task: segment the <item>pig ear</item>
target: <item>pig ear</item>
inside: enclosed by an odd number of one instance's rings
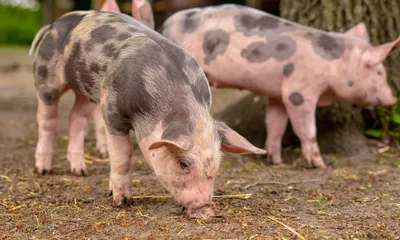
[[[106,0],[106,1],[101,8],[100,11],[109,12],[114,12],[119,13],[121,12],[119,8],[117,2],[116,4],[116,0]]]
[[[364,61],[366,61],[368,65],[373,66],[374,66],[382,62],[389,54],[393,47],[400,47],[400,37],[399,37],[394,41],[375,47],[372,47],[368,49],[364,52],[362,57]]]
[[[369,36],[365,23],[362,22],[358,24],[351,28],[345,32],[343,33],[346,35],[354,36],[362,39],[366,41],[367,42],[369,42]]]
[[[156,29],[155,28],[153,13],[152,8],[150,4],[147,0],[132,0],[132,8],[131,13],[134,18],[143,23],[152,29]]]
[[[153,143],[149,146],[149,150],[154,149],[156,149],[164,146],[171,150],[174,153],[178,153],[178,154],[188,150],[192,149],[193,145],[193,141],[187,136],[183,135],[179,135],[176,139],[172,140],[160,140]]]
[[[246,139],[230,128],[224,123],[222,122],[216,122],[216,126],[219,136],[221,140],[221,145],[222,149],[226,151],[231,153],[242,154],[267,154],[267,151],[263,149],[260,149],[254,146],[248,141]]]

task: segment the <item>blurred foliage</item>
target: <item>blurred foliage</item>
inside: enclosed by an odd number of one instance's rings
[[[374,128],[366,130],[365,133],[368,136],[374,138],[382,139],[382,137],[389,136],[393,139],[400,141],[400,97],[396,104],[391,107],[381,107],[377,109],[378,117],[377,121]]]
[[[0,45],[29,45],[33,39],[36,33],[41,27],[41,11],[35,11],[30,9],[0,5]]]

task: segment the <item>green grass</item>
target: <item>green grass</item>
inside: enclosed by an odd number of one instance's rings
[[[36,33],[41,27],[41,12],[22,8],[0,5],[0,45],[29,45],[33,39]]]

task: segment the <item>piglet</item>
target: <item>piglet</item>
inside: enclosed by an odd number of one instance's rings
[[[43,34],[34,61],[34,76],[38,102],[37,120],[39,136],[35,155],[36,161],[35,165],[38,172],[44,174],[51,170],[53,146],[57,123],[58,101],[66,91],[71,90],[75,93],[75,102],[69,114],[69,140],[67,157],[73,173],[79,175],[86,175],[87,171],[84,160],[84,133],[93,110],[99,105],[101,117],[94,119],[105,125],[105,133],[110,159],[111,168],[109,188],[112,192],[114,202],[117,206],[130,201],[131,193],[131,167],[132,147],[129,136],[130,129],[134,130],[142,153],[162,185],[170,192],[173,197],[187,208],[188,216],[212,216],[211,202],[214,182],[222,156],[221,147],[224,151],[240,154],[266,154],[265,150],[257,148],[222,122],[215,121],[210,114],[211,96],[208,82],[201,68],[189,54],[144,24],[122,13],[91,11],[77,11],[63,15],[52,24],[41,29],[32,44],[32,50]]]
[[[187,50],[200,64],[212,86],[218,88],[233,88],[244,89],[269,97],[265,122],[269,131],[265,146],[274,164],[281,164],[281,142],[289,117],[296,134],[300,138],[304,158],[309,166],[325,168],[316,139],[315,111],[317,106],[328,106],[338,101],[363,105],[386,106],[394,104],[396,101],[386,80],[386,73],[382,62],[388,55],[394,46],[399,46],[400,38],[388,43],[374,47],[369,44],[369,38],[365,25],[361,23],[344,33],[327,32],[303,26],[295,23],[249,7],[230,4],[190,9],[177,12],[166,20],[158,31],[172,41]]]

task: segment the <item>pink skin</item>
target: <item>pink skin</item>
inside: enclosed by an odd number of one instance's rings
[[[277,61],[271,57],[268,61],[251,63],[241,56],[241,51],[252,43],[259,41],[265,41],[265,38],[257,35],[247,36],[236,30],[234,20],[239,11],[237,7],[214,7],[200,8],[199,17],[199,27],[193,32],[182,32],[180,23],[187,17],[185,11],[178,12],[165,21],[162,34],[189,52],[201,66],[206,74],[211,86],[218,88],[235,88],[249,90],[257,94],[268,96],[270,102],[268,106],[266,120],[268,135],[265,146],[274,164],[281,164],[281,141],[289,117],[295,132],[301,141],[304,158],[309,166],[325,168],[316,139],[315,111],[317,106],[328,106],[340,101],[362,105],[377,105],[388,106],[394,104],[397,100],[386,81],[386,73],[382,63],[393,47],[400,46],[400,37],[392,42],[374,47],[368,44],[369,39],[365,24],[361,23],[357,25],[343,34],[335,33],[345,37],[346,49],[339,59],[327,61],[316,55],[311,44],[309,33],[309,29],[295,23],[299,29],[280,33],[281,36],[287,36],[295,40],[297,44],[296,50],[292,56],[282,61]],[[204,33],[214,29],[222,29],[229,34],[229,42],[224,53],[218,56],[208,64],[204,62],[206,56],[203,50]],[[299,92],[304,98],[304,103],[299,106],[295,106],[288,100],[292,92]],[[293,73],[286,77],[283,73],[284,66],[291,62],[295,67]],[[353,87],[348,86],[350,80]],[[260,10],[257,14],[264,14]]]
[[[108,149],[106,137],[106,128],[101,109],[101,105],[97,105],[94,110],[92,115],[94,120],[95,127],[96,147],[97,153],[103,158],[107,158],[108,156]]]

